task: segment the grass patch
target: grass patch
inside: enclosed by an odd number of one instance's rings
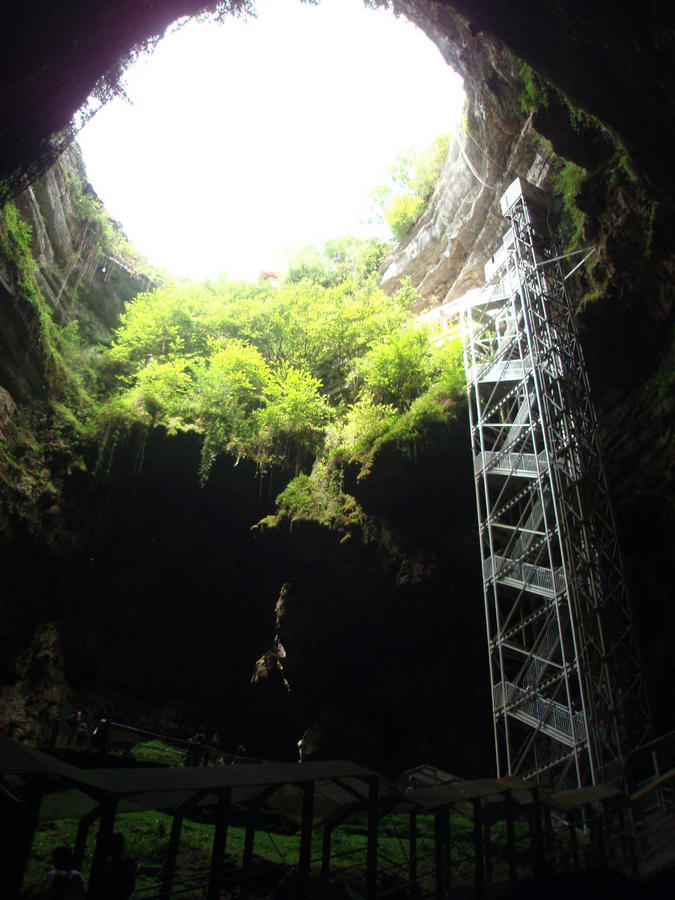
[[[171,815],[153,811],[119,814],[115,827],[125,835],[127,849],[138,859],[138,879],[134,896],[153,896],[161,881],[172,821]],[[286,821],[287,833],[276,830],[280,817],[272,810],[261,810],[255,841],[253,867],[261,881],[273,887],[289,872],[292,878],[299,851],[300,831]],[[214,827],[208,822],[185,818],[183,823],[174,884],[186,887],[185,897],[203,897],[203,884],[208,878]],[[366,872],[367,828],[365,821],[354,821],[340,826],[333,832],[331,848],[331,880],[336,890],[342,891],[351,885],[355,891],[362,891]],[[406,880],[409,861],[410,820],[407,813],[394,813],[381,818],[378,834],[378,867],[380,884],[392,884]],[[61,844],[75,845],[78,821],[73,818],[43,823],[37,830],[24,883],[23,897],[30,897],[39,886],[50,866],[51,850]],[[460,814],[450,817],[453,877],[468,884],[473,876],[473,822]],[[434,816],[421,812],[417,817],[418,876],[423,893],[432,892],[434,883]],[[228,828],[225,876],[241,867],[246,832],[243,824],[233,824]],[[505,859],[506,823],[498,822],[492,828],[493,857],[496,870]],[[321,827],[316,827],[311,835],[312,878],[319,879],[323,836]],[[88,883],[97,830],[96,824],[91,830],[86,847],[83,874]],[[516,822],[517,850],[522,854],[528,842],[528,830],[526,824]],[[231,820],[244,822],[245,811],[234,808]],[[212,812],[206,809],[196,814],[208,820]]]

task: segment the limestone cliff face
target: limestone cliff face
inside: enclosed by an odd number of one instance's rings
[[[499,197],[517,174],[539,185],[548,171],[548,162],[533,146],[533,131],[529,121],[522,127],[515,125],[512,133],[478,125],[478,114],[485,111],[470,107],[467,132],[453,141],[433,196],[423,214],[408,236],[387,259],[381,277],[383,290],[394,292],[407,277],[423,299],[425,308],[455,299],[467,291],[484,283],[483,266],[493,253],[505,228],[499,209]],[[506,160],[504,165],[493,162],[493,158]],[[484,146],[490,147],[489,155],[482,150]],[[480,141],[473,136],[482,133]]]
[[[70,692],[65,676],[60,631],[56,622],[48,622],[37,626],[32,642],[11,661],[13,680],[10,684],[0,685],[0,707],[3,713],[3,722],[6,726],[12,723],[16,729],[15,737],[38,743],[46,743],[50,738],[49,727],[68,707],[70,700]]]
[[[89,339],[106,338],[117,324],[125,303],[148,283],[106,259],[103,252],[100,228],[79,209],[71,179],[77,179],[84,187],[84,193],[95,199],[95,193],[88,181],[78,146],[74,143],[66,150],[57,163],[15,200],[24,219],[32,227],[34,255],[38,265],[36,273],[39,285],[58,320],[65,321],[77,318]]]
[[[547,160],[536,148],[530,119],[524,122],[518,106],[518,97],[522,87],[518,74],[520,64],[499,41],[478,34],[467,19],[436,4],[422,5],[413,1],[395,3],[397,9],[418,25],[437,45],[449,65],[463,77],[467,101],[465,126],[454,139],[434,194],[422,216],[409,235],[388,259],[382,274],[382,287],[389,292],[395,290],[403,278],[409,278],[428,306],[456,298],[468,290],[483,285],[483,264],[493,253],[504,227],[499,210],[499,198],[513,178],[520,176],[540,185],[549,170]]]
[[[378,529],[377,545],[357,545],[309,523],[255,537],[248,526],[272,510],[281,483],[258,482],[252,469],[221,459],[205,489],[197,481],[197,436],[131,435],[102,482],[80,470],[64,473],[62,510],[46,495],[31,530],[15,517],[1,530],[0,565],[5,582],[0,621],[0,676],[17,688],[4,694],[18,711],[23,700],[48,715],[54,698],[36,696],[42,671],[62,690],[60,651],[68,689],[87,702],[112,704],[116,715],[149,725],[149,714],[193,728],[195,716],[254,753],[289,758],[302,731],[318,721],[326,754],[352,756],[390,770],[425,759],[467,772],[472,760],[483,769],[490,754],[482,605],[466,420],[449,424],[418,456],[392,449],[378,457],[368,478],[359,481],[347,470],[344,481]],[[587,215],[587,238],[599,247],[594,277],[601,290],[580,314],[582,337],[606,445],[610,478],[618,501],[619,522],[661,728],[672,727],[672,587],[669,538],[673,530],[672,257],[672,166],[663,148],[672,145],[672,35],[665,1],[608,10],[603,4],[481,0],[397,0],[394,5],[420,25],[464,78],[469,101],[468,130],[453,147],[433,202],[384,273],[388,288],[408,274],[430,305],[475,285],[504,228],[494,208],[502,189],[517,174],[539,183],[547,169],[532,145],[533,126],[551,140],[556,151],[590,171],[577,202]],[[26,28],[24,7],[11,7],[3,63],[1,173],[31,172],[43,141],[64,126],[99,76],[132,44],[162,30],[171,12],[194,12],[196,0],[91,4],[75,0],[64,14]],[[63,163],[17,201],[33,232],[41,289],[60,321],[80,317],[92,338],[105,333],[136,286],[121,269],[103,272],[90,231],[79,222]],[[35,340],[36,312],[18,297],[10,269],[0,270],[0,437],[5,440],[19,405],[44,400],[44,370]],[[524,123],[517,108],[517,65],[506,46],[603,122],[611,141],[573,127],[554,105]],[[630,150],[636,171],[606,166],[622,144]],[[272,689],[256,692],[248,686],[256,658],[256,682]],[[17,52],[16,32],[30,32]],[[92,27],[92,40],[72,39]]]
[[[74,319],[78,320],[80,333],[86,345],[108,338],[126,302],[147,286],[147,280],[106,257],[103,250],[100,225],[79,206],[82,191],[94,199],[96,195],[88,183],[78,146],[72,144],[54,166],[15,199],[20,216],[32,230],[32,254],[36,264],[34,274],[36,284],[57,323],[62,325]],[[0,384],[17,402],[26,403],[45,398],[44,360],[40,345],[37,311],[23,291],[11,259],[0,254]]]
[[[577,298],[590,297],[579,311],[579,328],[602,434],[624,556],[654,695],[664,695],[661,669],[669,663],[652,625],[660,619],[672,630],[675,602],[669,570],[669,538],[675,528],[673,411],[673,234],[675,230],[672,179],[656,156],[655,122],[661,117],[653,102],[663,90],[663,74],[670,66],[662,51],[672,35],[656,5],[632,21],[632,39],[626,34],[623,11],[608,21],[590,6],[518,4],[528,8],[528,16],[502,15],[488,2],[426,3],[398,0],[393,4],[423,28],[453,66],[464,75],[469,100],[468,133],[452,147],[436,193],[409,237],[391,256],[382,278],[388,290],[408,275],[430,306],[482,283],[482,265],[495,248],[491,243],[503,229],[495,202],[511,178],[518,174],[539,185],[549,176],[546,160],[537,158],[532,145],[533,131],[546,138],[559,156],[583,168],[586,173],[574,204],[584,213],[584,241],[597,250],[589,269],[575,286]],[[600,118],[601,126],[581,116],[571,117],[567,98],[554,94],[521,126],[517,115],[520,65],[500,40],[551,78],[571,99]],[[626,49],[630,60],[614,79],[612,57],[631,40],[652,48],[649,58],[637,59]],[[654,84],[654,95],[645,99],[646,83]],[[665,113],[664,134],[672,127],[672,118]],[[556,20],[562,28],[575,24],[570,33],[555,30]],[[619,84],[624,94],[623,105],[618,102]],[[634,155],[627,165],[626,146]],[[671,700],[656,705],[665,710]],[[654,118],[644,121],[649,108]]]

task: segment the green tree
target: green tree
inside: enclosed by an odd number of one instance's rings
[[[347,281],[360,284],[376,274],[378,269],[391,247],[391,243],[377,238],[360,238],[350,235],[327,240],[321,252],[315,245],[307,245],[292,252],[288,257],[289,269],[285,279],[285,284],[291,284],[306,280],[327,287],[332,287]]]
[[[409,150],[399,155],[391,167],[388,182],[373,189],[372,196],[376,208],[378,220],[386,222],[390,227],[395,238],[399,242],[403,240],[417,220],[430,199],[447,155],[450,143],[450,135],[446,134],[436,137],[430,147],[420,152]]]
[[[366,279],[354,277],[328,287],[307,279],[277,287],[220,280],[199,285],[177,286],[139,295],[129,307],[107,355],[109,400],[105,405],[101,424],[114,434],[131,423],[198,430],[202,437],[201,477],[205,479],[217,455],[225,452],[255,460],[262,467],[285,465],[306,472],[323,454],[328,429],[333,450],[339,453],[341,445],[368,449],[396,432],[397,422],[436,377],[438,370],[425,332],[406,325],[416,293],[406,284],[391,298]],[[366,270],[379,252],[377,245],[342,239],[327,243],[326,260],[345,271]],[[419,419],[441,406],[431,396]]]
[[[321,391],[321,382],[308,373],[290,366],[284,366],[273,374],[266,391],[266,403],[256,414],[259,427],[259,460],[265,464],[282,463],[294,459],[296,473],[309,464],[322,445],[324,428],[331,417],[331,410]]]
[[[196,418],[203,435],[202,455],[200,472],[204,479],[219,452],[231,452],[238,458],[245,455],[254,456],[258,441],[258,425],[255,413],[264,405],[266,391],[272,376],[271,371],[259,351],[238,341],[232,341],[202,362],[195,372]]]
[[[360,384],[360,394],[370,396],[376,403],[390,405],[399,410],[408,409],[414,400],[430,386],[433,373],[432,356],[428,330],[411,324],[388,336],[354,364],[353,379]]]
[[[349,281],[361,284],[371,277],[375,276],[386,255],[392,247],[391,242],[382,240],[378,238],[360,238],[350,235],[327,240],[324,245],[324,255],[336,265],[340,282]]]

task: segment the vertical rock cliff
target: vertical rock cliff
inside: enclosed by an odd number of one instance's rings
[[[292,756],[298,736],[315,722],[325,736],[319,752],[357,757],[391,771],[423,758],[464,772],[489,767],[489,719],[467,421],[448,421],[421,446],[390,448],[378,456],[367,479],[346,468],[344,482],[364,507],[373,540],[343,539],[320,525],[287,523],[273,532],[251,533],[250,525],[272,511],[280,485],[221,458],[204,490],[197,483],[198,443],[195,435],[130,434],[103,479],[94,479],[95,448],[80,445],[78,466],[54,420],[55,383],[44,338],[46,317],[61,326],[78,319],[85,345],[107,334],[124,302],[147,283],[131,270],[107,259],[84,211],[90,192],[74,149],[15,202],[23,221],[30,224],[41,306],[22,289],[21,228],[5,222],[0,267],[0,425],[3,511],[0,520],[0,560],[5,578],[0,643],[4,700],[28,717],[26,702],[42,717],[71,690],[91,704],[113,704],[117,716],[193,727],[195,715],[260,755]],[[577,166],[573,190],[562,180],[569,215],[581,215],[579,239],[598,248],[580,283],[579,324],[604,438],[628,572],[659,726],[672,728],[673,672],[669,636],[675,623],[669,544],[673,532],[672,169],[663,148],[672,144],[672,31],[666,2],[606,11],[601,4],[398,0],[393,5],[422,27],[464,79],[469,101],[466,130],[456,138],[432,203],[383,272],[388,289],[408,275],[430,306],[475,286],[504,229],[494,204],[515,174],[546,184]],[[190,13],[203,4],[180,2],[87,4],[82,0],[27,27],[28,47],[17,50],[16,32],[31,8],[12,8],[3,36],[2,177],[33,173],[49,143],[119,56],[162,30],[173,14]],[[529,79],[531,107],[523,114],[520,101]],[[259,692],[248,685],[257,658]],[[534,132],[550,142],[539,149]]]

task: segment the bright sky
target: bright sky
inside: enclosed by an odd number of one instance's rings
[[[185,277],[200,279],[222,275],[256,280],[260,270],[282,271],[285,250],[347,234],[389,236],[386,229],[367,224],[372,188],[385,181],[387,171],[397,154],[411,147],[424,148],[439,134],[451,131],[460,116],[464,98],[461,80],[444,62],[437,48],[413,24],[386,11],[365,9],[361,0],[322,0],[318,7],[302,4],[297,0],[256,0],[257,19],[226,19],[222,24],[191,22],[167,36],[152,54],[128,71],[125,82],[131,104],[118,99],[108,104],[86,126],[79,136],[90,181],[110,212],[121,221],[129,239],[153,263]]]

